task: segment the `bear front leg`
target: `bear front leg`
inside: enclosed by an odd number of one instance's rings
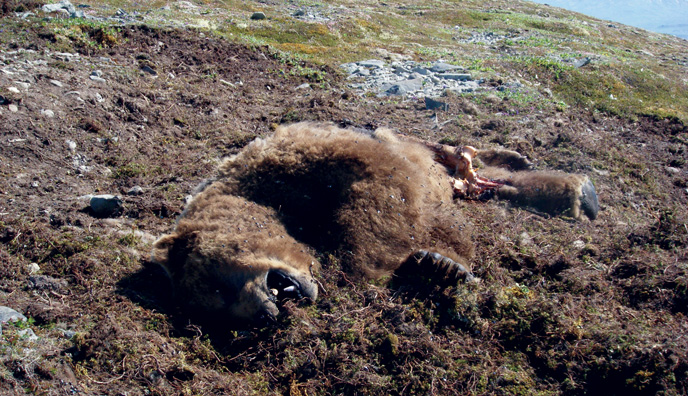
[[[420,250],[410,255],[394,273],[395,279],[403,283],[414,283],[425,282],[439,285],[444,287],[455,286],[459,281],[470,282],[477,282],[477,280],[465,266],[449,258],[438,253],[424,250]]]

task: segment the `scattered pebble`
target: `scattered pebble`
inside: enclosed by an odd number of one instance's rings
[[[533,245],[533,240],[531,236],[526,232],[524,230],[518,237],[517,241],[519,246],[523,247]]]
[[[143,194],[144,191],[142,187],[138,186],[134,186],[125,193],[128,195],[133,196],[137,196]]]
[[[67,146],[67,148],[71,151],[75,151],[77,147],[77,143],[71,140],[66,140],[65,142]]]
[[[37,263],[33,262],[27,265],[27,270],[31,276],[32,275],[37,274],[41,269],[39,265]]]
[[[17,334],[23,339],[30,341],[34,341],[38,340],[38,338],[32,329],[28,328],[17,331]]]
[[[389,65],[382,60],[376,58],[357,62],[343,64],[339,66],[349,74],[349,78],[352,82],[349,87],[357,90],[364,94],[368,92],[376,92],[378,97],[393,96],[425,97],[436,98],[441,96],[447,91],[459,93],[466,92],[471,92],[479,89],[480,81],[474,81],[471,75],[466,73],[461,73],[464,69],[460,66],[450,64],[440,61],[425,63],[408,60],[402,61],[393,61]]]

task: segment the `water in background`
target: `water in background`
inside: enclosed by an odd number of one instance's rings
[[[669,34],[688,39],[688,0],[558,0],[531,0],[537,3],[550,5],[578,12],[598,18],[633,26],[656,32]]]

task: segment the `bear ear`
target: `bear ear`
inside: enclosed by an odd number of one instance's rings
[[[164,236],[160,238],[154,242],[153,247],[151,254],[151,261],[160,265],[166,267],[169,261],[171,251],[174,246],[178,236],[177,234],[170,234]]]
[[[189,253],[189,247],[195,238],[195,233],[183,234],[173,233],[162,237],[154,242],[151,254],[151,261],[160,265],[171,279],[174,279],[183,269]]]

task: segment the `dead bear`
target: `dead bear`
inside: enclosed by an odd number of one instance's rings
[[[433,273],[441,283],[475,279],[467,269],[473,250],[469,224],[453,202],[453,178],[444,165],[437,161],[435,146],[397,138],[390,130],[379,130],[371,135],[322,124],[301,123],[279,128],[271,137],[257,139],[221,164],[217,177],[201,185],[180,217],[173,233],[160,238],[154,245],[152,259],[163,267],[171,279],[178,297],[188,308],[243,322],[276,317],[283,299],[316,299],[318,292],[314,277],[320,267],[313,251],[335,253],[351,276],[370,279],[390,276],[400,269]],[[537,190],[527,188],[527,177],[502,172],[499,176],[506,180],[497,191],[506,191],[505,197],[527,205],[532,195],[546,196],[547,185],[565,186],[563,195],[552,207],[558,211],[568,206],[579,215],[584,187],[590,184],[584,176],[550,174]],[[514,152],[484,152],[487,164],[500,162]],[[518,180],[515,185],[509,185],[508,179]]]

